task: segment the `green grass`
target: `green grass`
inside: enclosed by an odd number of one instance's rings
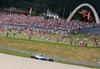
[[[73,60],[77,60],[86,62],[90,62],[97,63],[99,60],[100,62],[100,48],[94,47],[93,46],[87,47],[82,47],[75,45],[64,44],[60,44],[54,43],[44,42],[33,40],[21,39],[13,38],[9,37],[9,38],[1,36],[0,37],[0,45],[10,47],[19,49],[28,51],[33,52],[42,53],[40,54],[45,54],[49,55],[54,56],[65,58],[71,59]]]
[[[61,63],[74,65],[87,67],[91,68],[95,69],[93,68],[100,69],[100,67],[92,66],[85,65],[72,63],[68,62],[58,61],[55,62]]]
[[[1,49],[0,48],[0,53],[8,54],[18,56],[30,58],[30,56],[26,54],[17,52],[7,50]],[[97,67],[85,65],[78,64],[66,62],[60,61],[55,60],[57,61],[55,62],[61,63],[74,65],[83,66],[93,68],[100,68],[98,67]]]
[[[61,34],[49,34],[42,36],[44,35],[40,35],[38,32],[37,36],[35,33],[32,37],[31,40],[34,40],[48,42],[57,43],[56,40],[57,37],[61,38]],[[85,37],[83,37],[80,35],[72,35],[73,41],[77,40],[76,39],[76,38],[80,38],[78,39],[81,40],[89,44],[87,45],[89,46],[93,46],[93,42],[88,36],[88,40],[84,40]],[[13,33],[11,32],[9,36],[9,37],[14,38],[27,39],[28,40],[27,34],[24,34],[22,31],[19,35],[17,32],[16,37],[13,37]],[[61,40],[58,42],[61,44],[69,44],[68,39],[69,38],[65,38],[65,41]],[[4,31],[2,34],[4,34],[1,36],[5,36],[6,35]],[[51,40],[47,40],[48,36],[50,39]],[[44,38],[43,39],[43,37],[44,37]],[[86,36],[86,38],[87,38],[87,37]],[[100,41],[100,40],[99,39],[99,41]]]
[[[8,54],[13,55],[25,57],[29,57],[29,55],[22,53],[12,51],[1,49],[0,48],[0,53]]]

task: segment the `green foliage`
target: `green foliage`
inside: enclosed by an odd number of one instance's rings
[[[36,12],[33,11],[31,15],[34,16],[39,16],[40,14]]]
[[[10,7],[12,7],[10,6],[19,8],[29,10],[30,7],[33,7],[33,11],[38,13],[42,13],[47,12],[45,11],[49,8],[52,12],[58,13],[62,18],[63,12],[63,8],[65,8],[64,18],[65,17],[69,17],[67,16],[71,13],[69,12],[72,11],[79,5],[83,3],[89,3],[90,4],[95,8],[99,15],[100,15],[100,11],[99,13],[100,9],[100,6],[99,8],[100,2],[99,0],[0,0],[0,8]],[[35,13],[31,14],[34,15],[34,14]],[[37,15],[36,13],[35,15]],[[90,12],[90,9],[89,10]]]
[[[44,19],[49,19],[49,17],[48,16],[44,16],[43,15]]]
[[[29,11],[26,11],[25,15],[29,15]]]

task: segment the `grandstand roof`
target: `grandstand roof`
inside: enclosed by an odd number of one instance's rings
[[[25,14],[25,10],[24,12],[23,10],[11,7],[12,8],[5,8],[1,11],[4,12],[9,12],[19,14]]]

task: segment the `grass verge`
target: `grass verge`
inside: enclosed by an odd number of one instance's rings
[[[100,48],[96,47],[90,47],[92,46],[88,47],[83,47],[75,45],[61,44],[54,43],[44,42],[32,40],[20,39],[14,38],[0,37],[0,45],[9,47],[18,49],[22,50],[26,50],[27,51],[39,53],[48,55],[53,56],[59,57],[66,58],[73,60],[83,61],[85,62],[89,62],[98,63],[96,62],[100,61]]]
[[[8,54],[18,56],[25,57],[29,58],[29,55],[22,53],[12,51],[1,49],[0,48],[0,53]],[[84,65],[71,63],[67,62],[60,61],[56,61],[56,62],[61,63],[74,65],[83,66],[91,68],[98,68],[99,69],[99,67],[94,66],[96,67],[92,66]]]
[[[12,51],[1,49],[0,48],[0,53],[8,54],[17,56],[26,57],[31,57],[29,55],[22,53]]]

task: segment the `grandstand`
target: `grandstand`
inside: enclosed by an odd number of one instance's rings
[[[82,22],[78,20],[73,20],[69,22],[63,19],[44,19],[43,17],[39,16],[30,16],[22,15],[12,14],[14,15],[7,14],[3,14],[1,15],[0,16],[0,22],[1,26],[0,27],[4,27],[7,26],[7,28],[11,28],[12,25],[13,27],[12,28],[16,27],[21,28],[25,27],[23,28],[30,28],[28,27],[35,29],[36,31],[36,28],[39,29],[51,30],[62,31],[66,31],[67,32],[72,30],[76,30],[82,28],[80,29],[91,27],[92,27],[96,26],[94,27],[99,26],[95,23]]]

